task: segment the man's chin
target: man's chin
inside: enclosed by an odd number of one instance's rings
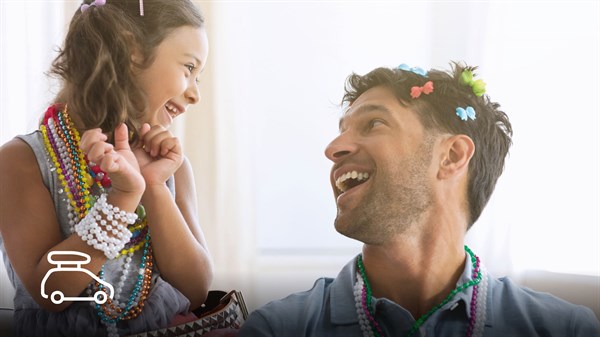
[[[339,213],[334,222],[334,225],[337,232],[349,238],[357,240],[363,242],[364,238],[364,231],[359,230],[358,225],[354,221],[350,221],[351,218],[347,216],[340,216]]]

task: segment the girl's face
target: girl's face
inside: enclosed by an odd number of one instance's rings
[[[197,79],[206,62],[208,51],[208,41],[205,29],[191,26],[182,26],[172,31],[155,49],[155,58],[150,67],[141,71],[137,77],[138,83],[147,95],[148,103],[147,110],[143,122],[148,122],[151,126],[158,125],[168,127],[172,124],[173,118],[185,112],[188,105],[196,103],[200,100]]]

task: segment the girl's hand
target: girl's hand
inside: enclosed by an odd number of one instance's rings
[[[181,165],[183,161],[182,147],[178,139],[172,135],[172,133],[160,125],[150,127],[146,122],[140,129],[140,139],[141,146],[136,148],[134,152],[140,167],[141,172],[148,186],[164,184],[170,176],[174,174]]]
[[[108,137],[99,128],[88,130],[81,136],[80,147],[87,156],[88,160],[99,165],[101,169],[110,176],[112,190],[124,193],[132,193],[141,194],[145,189],[145,182],[142,175],[136,158],[129,145],[128,130],[126,124],[120,124],[114,131],[115,146],[107,142]]]

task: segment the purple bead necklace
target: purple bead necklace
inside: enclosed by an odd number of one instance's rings
[[[480,259],[465,245],[465,251],[469,254],[472,265],[472,279],[456,287],[445,299],[419,318],[415,322],[405,337],[411,337],[425,322],[430,317],[438,310],[445,305],[457,294],[472,286],[473,292],[470,304],[470,319],[466,336],[471,337],[482,335],[484,322],[487,287],[487,279],[480,285],[483,279],[481,269]],[[357,259],[357,281],[354,287],[354,293],[359,323],[364,337],[383,337],[382,330],[375,318],[375,314],[372,305],[372,290],[367,278],[361,254]],[[483,296],[483,300],[478,301],[478,295]]]

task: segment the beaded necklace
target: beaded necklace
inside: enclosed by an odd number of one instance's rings
[[[465,251],[469,254],[472,265],[472,279],[458,286],[440,303],[435,306],[429,311],[417,319],[405,337],[411,337],[425,322],[430,317],[438,310],[446,304],[457,294],[472,286],[473,292],[470,305],[470,319],[466,335],[467,337],[482,336],[485,318],[487,287],[487,278],[482,276],[482,267],[479,258],[465,245]],[[357,281],[354,286],[354,295],[359,323],[361,329],[364,337],[382,337],[384,336],[381,328],[375,318],[375,313],[372,304],[372,290],[367,278],[361,254],[357,258]],[[478,301],[478,296],[483,299]]]
[[[53,105],[48,108],[40,128],[43,135],[44,143],[53,165],[52,172],[55,170],[62,187],[58,190],[58,194],[66,193],[69,229],[73,234],[75,224],[82,220],[93,206],[99,194],[105,193],[106,189],[110,188],[110,178],[96,165],[90,165],[85,156],[79,147],[80,137],[68,114],[66,106]],[[153,267],[152,249],[149,229],[147,225],[146,214],[143,206],[139,205],[136,211],[139,220],[127,227],[132,233],[132,238],[121,251],[117,258],[121,264],[119,282],[115,288],[115,293],[112,300],[110,298],[102,305],[90,302],[95,307],[102,322],[107,325],[109,336],[118,336],[116,325],[118,321],[131,319],[137,317],[141,312],[150,290]],[[92,294],[105,288],[98,282],[92,282],[85,292]],[[123,297],[122,290],[126,284],[131,284],[134,279],[133,292],[127,297]],[[143,254],[139,263],[133,263],[134,253],[143,248]],[[103,265],[98,275],[100,279],[104,281],[105,271]]]

